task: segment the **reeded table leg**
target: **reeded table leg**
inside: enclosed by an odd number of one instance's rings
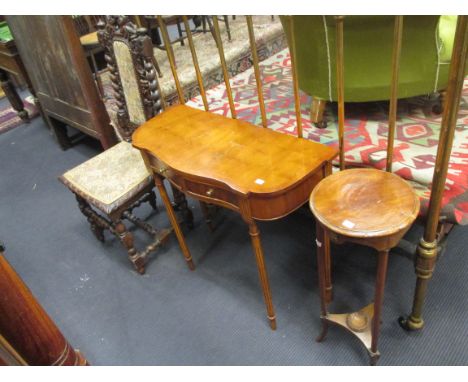
[[[191,270],[195,269],[190,252],[186,244],[185,239],[179,225],[170,200],[168,196],[167,192],[163,183],[163,178],[155,174],[155,183],[159,191],[164,204],[166,208],[169,219],[177,237],[178,241],[188,266]]]
[[[249,224],[249,232],[255,256],[256,261],[265,302],[267,310],[268,318],[270,322],[270,327],[274,330],[276,330],[276,318],[272,301],[269,283],[267,273],[264,262],[263,252],[260,239],[260,232],[257,227],[257,226],[253,220]]]

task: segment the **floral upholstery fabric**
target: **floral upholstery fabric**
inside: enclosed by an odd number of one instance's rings
[[[132,147],[130,143],[124,141],[117,144],[111,148],[63,174],[59,179],[73,192],[79,195],[85,199],[91,204],[107,214],[111,213],[117,209],[143,189],[152,183],[152,176],[148,171],[138,150]]]
[[[113,47],[114,53],[121,81],[129,118],[130,121],[137,125],[143,124],[146,120],[145,114],[143,108],[143,103],[139,89],[133,61],[130,50],[127,44],[121,41],[113,41]]]

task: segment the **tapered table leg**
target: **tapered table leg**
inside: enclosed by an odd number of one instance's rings
[[[163,183],[163,178],[155,174],[155,184],[159,191],[167,212],[170,221],[178,240],[180,246],[188,266],[191,270],[195,269],[190,252],[186,244],[185,239],[179,225],[170,200],[168,196],[167,192]]]
[[[326,276],[327,272],[325,263],[326,251],[325,241],[328,237],[320,223],[316,220],[316,233],[317,255],[318,276],[319,280],[320,303],[321,309],[322,331],[315,341],[320,342],[324,340],[328,331],[328,322],[326,319],[328,313],[327,308],[328,299],[327,298],[327,291]],[[331,255],[328,252],[328,257]],[[329,244],[328,246],[328,250],[329,252]]]
[[[378,256],[378,261],[376,281],[375,289],[374,308],[374,315],[372,321],[372,336],[370,358],[371,356],[371,365],[375,365],[380,355],[377,348],[380,329],[381,313],[383,302],[386,277],[388,261],[388,250],[386,251],[379,251]]]
[[[276,330],[276,318],[272,301],[271,293],[266,269],[264,261],[262,246],[261,247],[260,232],[257,226],[253,220],[249,225],[249,231],[257,265],[258,271],[263,293],[268,316],[270,323],[270,327],[274,330]]]

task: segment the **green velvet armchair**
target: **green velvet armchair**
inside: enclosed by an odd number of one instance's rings
[[[347,16],[344,21],[344,56],[345,102],[361,102],[387,100],[390,95],[390,87],[394,21],[394,16]],[[399,77],[398,98],[404,98],[443,92],[447,85],[449,67],[456,24],[457,16],[405,16],[404,18]],[[324,127],[323,112],[327,101],[336,101],[335,30],[335,20],[333,16],[292,16],[296,51],[298,80],[300,88],[312,97],[311,114],[311,121],[319,127]],[[281,20],[290,45],[288,23],[282,16]]]

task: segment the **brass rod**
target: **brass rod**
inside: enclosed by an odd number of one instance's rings
[[[201,73],[197,56],[193,40],[192,35],[188,21],[187,16],[182,16],[182,17],[188,42],[189,42],[189,46],[191,53],[194,66],[197,79],[205,110],[209,112],[209,108],[203,83],[203,78]]]
[[[232,118],[236,119],[237,118],[231,89],[227,67],[225,59],[223,46],[220,31],[217,15],[213,17],[214,34],[219,53],[222,69],[228,97],[231,113]]]
[[[296,61],[296,51],[294,31],[294,23],[293,16],[286,16],[289,26],[288,30],[290,45],[290,49],[291,69],[293,84],[295,107],[297,126],[297,134],[299,138],[303,137],[301,110],[299,87],[297,72]]]
[[[345,170],[344,155],[344,121],[345,117],[344,102],[344,68],[343,25],[344,16],[335,16],[336,24],[336,68],[338,104],[338,128],[339,150],[339,156],[340,170]]]
[[[173,75],[180,103],[185,104],[184,96],[183,91],[180,84],[177,72],[175,65],[174,58],[171,53],[171,47],[166,25],[164,21],[160,15],[158,15],[157,18],[160,28],[167,54],[170,65],[171,70]]]
[[[262,124],[264,128],[267,128],[267,120],[264,101],[263,90],[261,79],[261,75],[260,71],[255,38],[253,24],[252,20],[252,16],[246,16],[251,50],[255,75],[259,102],[262,120]]]
[[[424,234],[424,240],[429,243],[435,241],[441,206],[441,202],[445,186],[446,178],[457,120],[457,116],[461,99],[461,92],[463,88],[465,72],[465,65],[467,60],[468,40],[468,27],[467,29],[468,16],[458,16],[457,26],[455,36],[448,80],[446,104],[442,119],[437,153],[428,210],[428,217]]]
[[[398,91],[399,71],[402,41],[403,21],[403,16],[395,16],[393,42],[392,63],[392,67],[390,97],[388,132],[387,147],[386,170],[388,172],[392,172],[392,165],[394,144],[394,140],[396,124],[396,119],[398,100],[397,95]]]

